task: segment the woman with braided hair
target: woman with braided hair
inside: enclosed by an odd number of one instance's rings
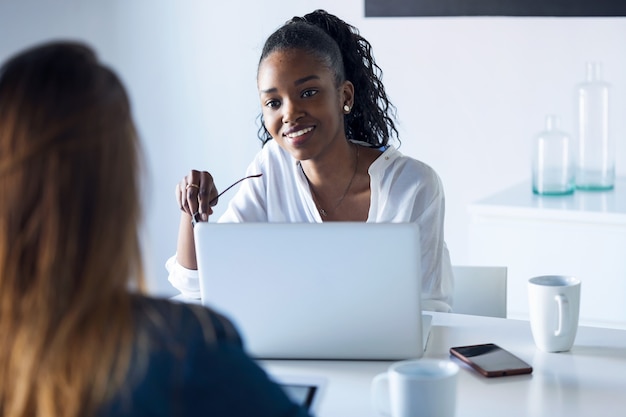
[[[262,112],[259,136],[264,145],[248,168],[248,175],[263,173],[262,177],[244,182],[219,221],[224,222],[314,222],[337,221],[386,222],[416,222],[420,228],[422,252],[422,291],[425,310],[449,311],[451,306],[452,276],[450,261],[443,234],[445,202],[442,184],[436,172],[424,163],[403,155],[389,141],[399,135],[394,123],[395,109],[388,98],[381,80],[382,72],[372,56],[371,45],[354,27],[321,9],[301,17],[294,17],[272,34],[265,42],[258,65],[257,82]],[[182,211],[177,252],[167,263],[170,282],[189,298],[199,297],[191,217],[197,212],[201,220],[207,220],[218,192],[209,172],[193,170],[176,185],[176,198]]]

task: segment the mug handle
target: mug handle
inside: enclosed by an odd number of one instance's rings
[[[391,415],[390,407],[389,388],[389,384],[388,375],[386,372],[376,375],[372,381],[371,388],[372,404],[375,410],[387,416]]]
[[[557,304],[558,310],[558,327],[554,334],[556,336],[562,336],[569,327],[569,300],[564,295],[560,294],[555,296],[555,300]]]

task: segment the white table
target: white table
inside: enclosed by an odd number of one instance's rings
[[[580,326],[573,349],[565,353],[544,353],[535,347],[528,321],[438,313],[433,313],[433,324],[425,356],[437,358],[449,358],[448,348],[455,346],[493,342],[512,352],[532,365],[534,370],[532,375],[512,376],[487,379],[462,364],[458,381],[457,417],[475,417],[590,416],[626,416],[626,330]],[[386,370],[391,362],[377,361],[313,361],[271,360],[260,362],[271,373],[326,377],[328,381],[317,415],[321,417],[370,417],[378,416],[370,404],[370,382],[375,375]]]

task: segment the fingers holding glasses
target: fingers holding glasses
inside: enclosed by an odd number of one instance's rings
[[[192,170],[187,176],[183,177],[176,187],[175,191],[177,202],[182,211],[192,216],[196,213],[200,213],[200,219],[206,221],[213,212],[210,203],[212,198],[217,197],[217,190],[214,183],[213,178],[210,173],[203,171]]]
[[[191,224],[194,225],[199,221],[207,221],[209,215],[213,214],[212,207],[216,205],[220,196],[241,182],[248,179],[262,177],[262,173],[250,175],[240,179],[225,189],[220,193],[218,193],[214,183],[213,178],[208,172],[192,170],[190,174],[184,177],[176,186],[175,190],[177,201],[181,210],[191,216]]]
[[[202,221],[208,221],[208,216],[213,214],[213,209],[211,208],[217,204],[216,198],[218,195],[218,191],[215,185],[214,180],[211,174],[203,170],[200,175],[197,198],[198,204],[198,210],[196,210],[200,215]]]

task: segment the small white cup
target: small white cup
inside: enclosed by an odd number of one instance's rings
[[[531,278],[528,283],[530,322],[532,334],[537,347],[547,352],[560,352],[570,350],[576,337],[579,318],[581,281],[575,277],[555,275],[547,275]]]
[[[377,375],[372,382],[372,401],[375,409],[379,412],[394,417],[454,417],[456,408],[456,396],[457,376],[459,368],[456,364],[448,360],[428,359],[419,359],[396,362],[390,366],[387,372]]]

